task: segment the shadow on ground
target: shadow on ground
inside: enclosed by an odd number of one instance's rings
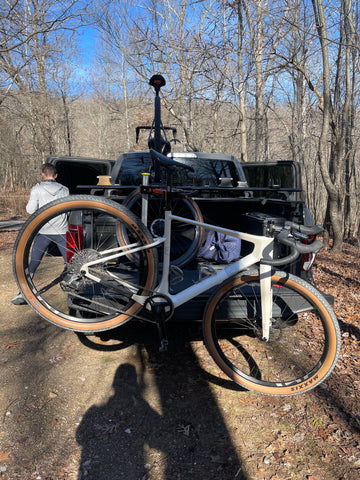
[[[134,340],[133,335],[137,330],[136,363],[124,363],[117,368],[113,381],[113,395],[102,405],[92,406],[86,413],[77,430],[77,440],[82,448],[81,466],[78,479],[135,479],[158,478],[164,480],[184,479],[247,478],[241,467],[241,460],[233,445],[205,372],[199,367],[197,359],[187,341],[199,339],[199,331],[196,326],[186,327],[171,327],[169,352],[159,353],[156,329],[147,326],[127,327],[96,337],[79,337],[84,344],[96,350],[109,351],[121,350]],[[224,381],[222,386],[237,389],[231,382]],[[153,394],[148,394],[149,386]]]

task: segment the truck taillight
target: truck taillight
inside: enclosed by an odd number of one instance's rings
[[[309,271],[311,268],[314,262],[315,258],[315,253],[305,253],[301,255],[302,263],[302,271]],[[306,244],[311,243],[315,238],[314,236],[310,236],[309,239],[310,240],[306,240],[302,243]]]
[[[312,266],[315,259],[315,253],[304,253],[306,254],[302,254],[302,271],[306,271],[310,270]]]
[[[74,254],[79,251],[83,249],[83,229],[82,225],[75,225],[69,224],[68,229],[66,233],[67,257],[67,262],[70,262]]]

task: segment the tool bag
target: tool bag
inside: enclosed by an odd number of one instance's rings
[[[232,262],[240,257],[241,245],[241,239],[214,231],[210,231],[207,236],[205,243],[200,249],[197,254],[197,258],[201,260],[208,260],[224,264]]]

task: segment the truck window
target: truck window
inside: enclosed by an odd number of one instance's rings
[[[148,156],[135,156],[133,157],[127,157],[123,159],[117,178],[115,180],[115,184],[126,185],[130,185],[139,186],[142,182],[142,178],[141,174],[147,172],[148,174],[151,170],[151,158]]]
[[[177,169],[177,178],[174,178],[174,185],[189,185],[198,187],[213,186],[219,186],[221,182],[221,179],[231,179],[231,186],[237,186],[239,179],[238,173],[236,168],[234,162],[225,160],[200,158],[186,158],[176,157],[175,160],[193,167],[194,172],[189,172],[191,171]]]
[[[84,161],[78,162],[75,160],[65,161],[67,160],[58,160],[56,163],[56,167],[58,174],[57,181],[62,184],[68,187],[71,194],[75,193],[77,185],[96,185],[98,182],[98,176],[103,175],[110,175],[109,165],[105,163],[85,162]]]
[[[292,166],[288,164],[280,165],[271,165],[267,166],[264,162],[258,165],[260,166],[242,164],[242,165],[249,187],[269,187],[278,186],[282,188],[290,188],[294,187],[293,182]]]
[[[183,158],[177,155],[174,159],[180,163],[192,166],[195,172],[192,172],[187,169],[175,168],[172,180],[174,186],[219,186],[221,178],[231,179],[231,186],[237,186],[239,179],[238,171],[232,161],[215,159],[197,158]],[[140,185],[142,181],[140,173],[147,172],[151,173],[152,169],[151,158],[135,156],[133,157],[127,157],[123,159],[117,178],[114,182],[123,185]]]
[[[285,161],[274,162],[244,163],[242,165],[249,187],[260,188],[271,188],[271,191],[253,191],[253,196],[258,197],[267,197],[283,199],[284,193],[276,190],[276,188],[288,189],[301,189],[300,166],[295,163],[297,162]],[[295,192],[291,195],[296,199],[299,195]]]

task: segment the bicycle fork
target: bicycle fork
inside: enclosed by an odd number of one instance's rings
[[[260,285],[261,307],[262,329],[262,340],[266,342],[269,341],[270,335],[270,330],[272,315],[272,308],[273,304],[272,299],[271,269],[271,265],[260,264]]]

